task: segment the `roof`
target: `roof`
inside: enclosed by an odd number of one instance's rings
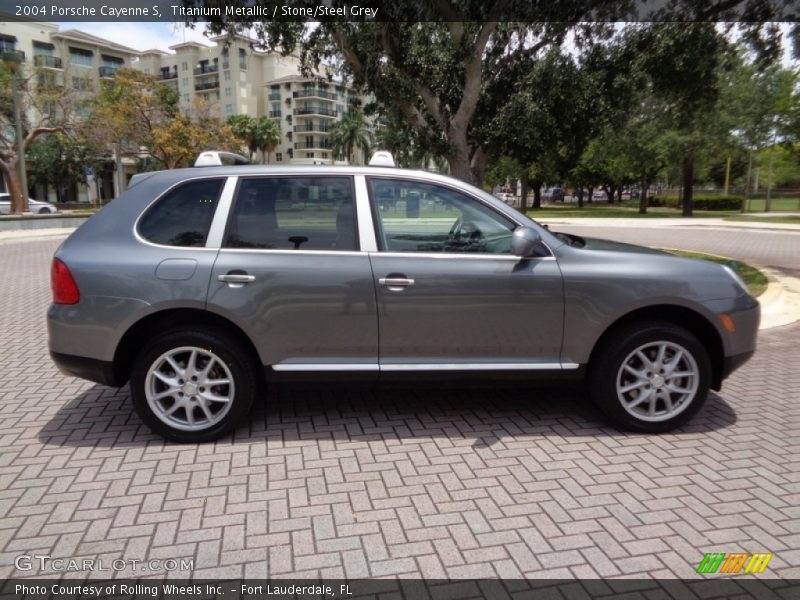
[[[325,76],[319,75],[306,77],[299,75],[288,75],[268,81],[265,85],[272,85],[287,82],[309,82],[309,81],[325,83],[333,85],[342,85],[348,87],[352,87],[348,82],[336,79],[328,80]]]
[[[173,50],[186,47],[195,47],[203,49],[207,49],[213,46],[206,45],[195,41],[188,41],[169,46],[169,49]]]
[[[75,29],[68,29],[62,31],[50,33],[51,38],[61,38],[98,46],[103,46],[110,50],[114,50],[118,52],[139,56],[140,52],[137,50],[117,43],[85,32]]]
[[[164,56],[171,56],[171,54],[165,51],[156,48],[152,48],[152,49],[145,50],[140,53],[143,55],[152,54],[156,54]]]

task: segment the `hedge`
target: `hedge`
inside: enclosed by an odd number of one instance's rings
[[[743,200],[741,197],[716,195],[694,195],[694,209],[699,210],[741,210]],[[681,208],[680,198],[674,196],[651,196],[648,200],[648,206],[655,207]]]

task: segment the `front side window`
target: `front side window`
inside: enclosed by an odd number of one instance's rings
[[[418,181],[377,178],[369,178],[370,195],[378,217],[381,249],[388,252],[472,253],[509,254],[512,233],[516,226],[514,222],[474,198],[447,187]]]
[[[224,180],[219,178],[191,181],[172,189],[144,214],[140,221],[138,229],[141,236],[150,242],[163,245],[187,247],[204,247]]]
[[[228,226],[225,247],[234,248],[352,251],[357,249],[353,184],[351,177],[277,177],[273,178],[248,178],[241,181]]]

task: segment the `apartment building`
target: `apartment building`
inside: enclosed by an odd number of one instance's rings
[[[259,52],[252,49],[253,40],[244,36],[225,37],[221,36],[209,39],[213,45],[188,42],[170,46],[171,53],[155,50],[143,51],[137,67],[178,91],[183,106],[188,109],[201,98],[202,103],[222,120],[233,114],[273,117],[281,126],[282,142],[271,155],[272,162],[287,164],[329,164],[342,161],[344,157],[334,157],[328,134],[331,124],[340,119],[354,103],[362,102],[353,89],[340,81],[330,81],[325,77],[301,77],[299,57],[293,55],[283,56],[277,52]]]
[[[101,80],[113,78],[116,70],[124,66],[133,67],[138,63],[140,53],[135,49],[74,29],[61,29],[55,23],[39,22],[0,22],[0,55],[4,61],[18,63],[32,73],[33,68],[37,68],[37,78],[73,87],[76,91],[91,95],[98,89]],[[79,185],[76,189],[66,191],[69,201],[87,202],[96,198],[112,198],[119,192],[113,170],[114,156],[109,154],[107,168],[102,173],[90,174],[90,186]],[[60,200],[54,190],[35,189],[32,185],[29,190],[31,196],[52,201]],[[135,160],[126,159],[121,166],[130,177],[135,170]],[[32,121],[38,119],[38,115],[29,115]]]
[[[298,56],[253,50],[253,40],[245,36],[211,37],[208,44],[189,41],[171,46],[168,52],[157,49],[139,51],[76,29],[60,29],[57,24],[44,22],[0,22],[0,53],[3,59],[38,68],[37,77],[73,86],[76,91],[94,94],[102,80],[112,78],[117,70],[123,66],[139,69],[178,91],[182,108],[189,111],[201,105],[212,115],[224,120],[234,114],[272,117],[281,125],[282,142],[270,155],[271,162],[285,164],[331,164],[345,160],[342,156],[334,157],[328,135],[331,125],[341,118],[354,103],[363,102],[349,85],[323,77],[304,77],[300,75],[300,62]],[[120,193],[136,169],[136,157],[122,157],[119,161],[110,153],[105,171],[91,175],[90,184],[69,192],[69,200],[86,201],[112,198]],[[31,190],[31,196],[57,201],[54,190]]]

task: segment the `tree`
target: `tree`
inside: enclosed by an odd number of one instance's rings
[[[351,108],[341,119],[331,126],[329,134],[333,155],[345,155],[351,165],[354,161],[354,149],[360,149],[363,153],[363,163],[366,164],[369,151],[371,146],[370,133],[370,128],[363,112],[358,109]]]
[[[280,126],[275,119],[265,116],[261,116],[254,120],[254,137],[256,149],[262,152],[262,155],[266,157],[266,162],[269,163],[269,156],[280,143],[282,134]]]
[[[77,138],[60,132],[41,136],[32,143],[27,153],[29,180],[33,183],[54,188],[59,202],[69,201],[65,192],[78,183],[86,183],[86,167],[92,167],[95,171],[99,170],[102,162],[97,159],[100,154],[98,150],[83,143]]]
[[[43,76],[39,68],[27,73],[22,65],[11,62],[0,62],[0,170],[11,198],[11,214],[19,214],[25,210],[27,203],[27,190],[21,189],[19,176],[20,160],[15,129],[16,122],[14,104],[16,95],[17,107],[21,118],[22,146],[26,154],[34,142],[44,134],[60,132],[69,135],[77,121],[76,113],[84,104],[71,89]]]
[[[243,142],[234,133],[229,126],[210,116],[208,106],[199,101],[189,109],[192,114],[179,113],[177,92],[168,86],[160,84],[156,78],[132,69],[120,68],[112,81],[105,82],[93,114],[93,121],[105,123],[103,128],[96,128],[94,142],[115,145],[121,154],[127,153],[139,156],[144,148],[162,168],[188,167],[200,152],[211,149],[237,150]]]

